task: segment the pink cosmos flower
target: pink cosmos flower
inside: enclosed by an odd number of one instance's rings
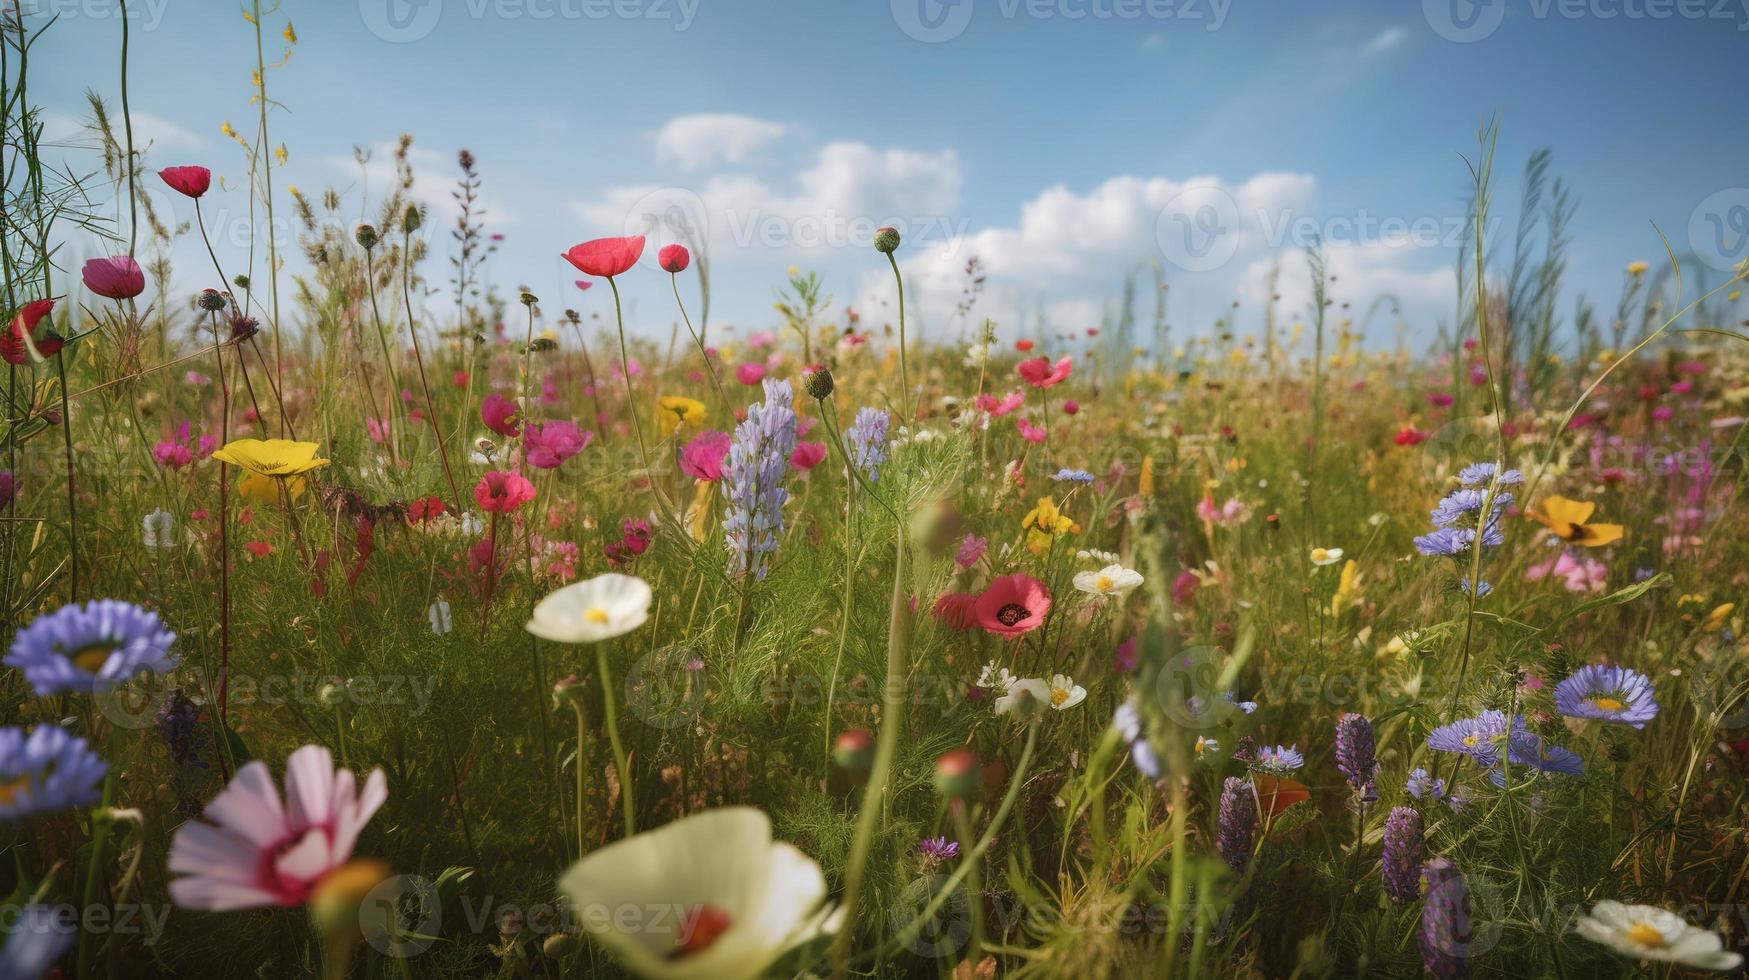
[[[501,395],[494,393],[486,396],[480,409],[482,421],[491,431],[508,438],[514,438],[520,434],[520,425],[519,408],[515,402]]]
[[[1021,407],[1024,403],[1024,393],[1017,390],[999,399],[994,394],[979,394],[974,400],[975,407],[994,416],[1002,416],[1008,414]]]
[[[745,362],[737,366],[735,373],[737,379],[742,385],[751,386],[759,384],[765,376],[765,367],[757,362]]]
[[[955,561],[962,569],[969,569],[979,561],[986,551],[988,546],[988,539],[978,537],[973,534],[968,533],[960,545],[955,555]]]
[[[1039,388],[1051,387],[1067,379],[1072,371],[1072,357],[1066,356],[1053,364],[1043,356],[1020,362],[1017,368],[1018,375],[1028,383]]]
[[[169,882],[172,898],[179,907],[211,911],[227,911],[268,906],[294,907],[303,904],[325,875],[348,862],[361,830],[387,799],[386,777],[380,768],[372,770],[359,793],[354,772],[334,768],[329,750],[319,745],[306,745],[292,753],[287,762],[284,801],[264,762],[249,761],[205,810],[206,821],[190,821],[177,830],[169,854],[169,871],[183,875]]]
[[[790,457],[790,465],[801,471],[809,471],[825,459],[827,448],[823,442],[802,442],[797,444]]]
[[[561,420],[542,423],[531,423],[527,426],[523,439],[524,457],[531,466],[542,469],[554,469],[583,450],[593,437],[593,433],[581,430],[573,423]]]
[[[534,498],[536,491],[530,482],[518,474],[507,471],[490,471],[484,475],[474,489],[475,500],[484,511],[491,513],[510,513]]]
[[[693,438],[682,450],[679,464],[681,471],[698,480],[714,482],[721,478],[723,462],[731,446],[731,437],[726,433],[715,431],[706,431]]]
[[[1047,430],[1042,427],[1033,425],[1025,416],[1016,416],[1016,425],[1022,437],[1028,442],[1037,443],[1043,442],[1047,436]]]
[[[773,345],[776,340],[775,335],[770,331],[757,331],[749,335],[747,342],[748,346],[753,349],[760,349]]]

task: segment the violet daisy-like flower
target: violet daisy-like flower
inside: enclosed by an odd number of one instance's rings
[[[1337,766],[1355,790],[1363,789],[1372,778],[1376,768],[1375,741],[1372,724],[1369,719],[1357,713],[1345,713],[1339,717],[1336,727],[1334,752]]]
[[[877,482],[879,466],[887,460],[886,444],[890,418],[885,411],[871,407],[865,407],[859,410],[852,424],[844,434],[854,464],[871,483]]]
[[[1528,766],[1539,771],[1574,776],[1583,775],[1583,760],[1574,752],[1551,744],[1535,733],[1516,729],[1508,740],[1507,761],[1512,764]],[[1507,774],[1497,769],[1490,777],[1496,786],[1505,786]]]
[[[1502,711],[1488,710],[1473,718],[1462,719],[1434,730],[1427,736],[1427,745],[1434,750],[1460,753],[1468,756],[1484,766],[1492,768],[1498,763],[1507,732],[1507,719]],[[1522,719],[1518,719],[1512,727],[1522,729]]]
[[[1296,748],[1277,745],[1272,748],[1266,746],[1258,751],[1258,767],[1271,773],[1282,774],[1301,768],[1304,764],[1303,754]]]
[[[1459,473],[1457,477],[1460,484],[1470,487],[1486,484],[1492,480],[1496,471],[1496,464],[1492,462],[1478,462],[1465,467]],[[1508,469],[1501,473],[1498,482],[1501,486],[1523,484],[1523,475],[1514,469]]]
[[[917,850],[927,858],[936,861],[948,860],[957,856],[959,852],[959,844],[955,842],[950,842],[943,835],[932,838],[924,838],[917,844]]]
[[[797,440],[797,420],[793,410],[793,394],[788,380],[764,380],[765,402],[749,405],[746,419],[737,426],[722,473],[729,506],[724,526],[726,540],[732,554],[732,567],[739,576],[750,573],[762,581],[785,524],[782,510],[790,495],[782,484]]]
[[[34,814],[52,812],[98,803],[100,786],[108,767],[84,740],[54,725],[41,725],[27,733],[22,727],[0,728],[0,820],[18,820]]]
[[[1419,933],[1419,943],[1425,971],[1438,980],[1452,980],[1468,976],[1471,935],[1467,886],[1455,865],[1443,858],[1433,858],[1422,870],[1425,895]]]
[[[176,636],[164,627],[156,614],[128,602],[107,599],[66,605],[52,613],[39,616],[17,634],[4,663],[22,671],[40,697],[67,692],[91,693],[117,686],[143,671],[167,672],[175,667],[178,659],[168,651]]]
[[[1413,539],[1414,546],[1421,555],[1429,557],[1457,556],[1465,552],[1474,538],[1474,531],[1465,528],[1439,527],[1427,534],[1418,536]]]
[[[1381,868],[1384,890],[1394,904],[1405,905],[1420,897],[1420,880],[1423,845],[1423,825],[1420,813],[1412,807],[1399,806],[1392,809],[1386,820],[1381,857]]]
[[[1095,482],[1095,476],[1086,470],[1071,468],[1061,468],[1052,477],[1053,481],[1078,483],[1086,485]]]
[[[1236,777],[1227,777],[1224,782],[1219,803],[1216,848],[1223,859],[1236,871],[1243,869],[1250,857],[1257,816],[1256,800],[1250,784]]]
[[[1624,724],[1640,729],[1660,712],[1651,681],[1645,676],[1629,668],[1603,665],[1586,665],[1558,684],[1554,693],[1556,710],[1564,716],[1600,720]]]
[[[1436,802],[1445,796],[1446,786],[1445,780],[1431,777],[1426,769],[1417,767],[1409,774],[1405,787],[1410,796],[1417,800],[1427,800]]]

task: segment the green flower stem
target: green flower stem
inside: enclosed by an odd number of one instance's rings
[[[605,645],[597,644],[596,648],[599,674],[603,687],[603,700],[605,721],[619,777],[625,834],[628,839],[635,834],[633,789],[630,770],[618,728],[616,704],[613,689],[613,681],[607,658]]]
[[[913,420],[910,404],[911,393],[908,377],[906,338],[906,325],[904,291],[902,277],[892,252],[886,252],[893,272],[897,289],[899,324],[899,344],[900,352],[899,365],[902,388],[900,402],[901,413],[907,425]]]
[[[577,725],[577,747],[574,759],[576,806],[575,818],[577,851],[580,860],[587,851],[585,833],[585,781],[586,771],[584,750],[586,742],[586,717],[579,699],[572,697],[571,702]]]

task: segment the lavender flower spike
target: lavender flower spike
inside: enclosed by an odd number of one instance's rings
[[[1469,946],[1471,941],[1467,886],[1455,865],[1443,858],[1434,858],[1421,870],[1425,888],[1425,901],[1422,913],[1419,938],[1423,961],[1427,973],[1438,980],[1456,980],[1469,977]]]
[[[1257,815],[1256,801],[1251,786],[1243,780],[1236,777],[1227,777],[1220,797],[1216,846],[1219,853],[1235,871],[1242,870],[1250,858]]]
[[[737,426],[723,472],[729,511],[723,525],[735,573],[763,579],[784,527],[783,509],[789,495],[783,484],[797,440],[797,420],[793,410],[793,395],[789,381],[768,379],[764,382],[765,402],[749,405],[746,419]]]
[[[1407,806],[1399,806],[1392,809],[1386,820],[1381,861],[1381,869],[1385,892],[1395,904],[1406,905],[1420,897],[1419,889],[1423,846],[1423,824],[1419,811]]]
[[[1337,766],[1354,789],[1360,790],[1371,780],[1376,769],[1375,741],[1372,723],[1365,717],[1356,713],[1344,713],[1337,721],[1335,739],[1335,757]]]

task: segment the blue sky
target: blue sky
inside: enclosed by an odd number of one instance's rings
[[[1193,334],[1240,299],[1240,327],[1256,322],[1264,269],[1281,257],[1283,301],[1293,313],[1306,304],[1298,242],[1314,231],[1328,241],[1340,297],[1361,307],[1382,290],[1398,295],[1419,331],[1451,312],[1453,245],[1478,124],[1493,113],[1502,121],[1495,217],[1515,219],[1518,174],[1531,150],[1546,145],[1579,198],[1571,281],[1609,309],[1628,261],[1662,257],[1654,223],[1687,252],[1691,229],[1749,213],[1749,135],[1733,113],[1749,48],[1749,0],[1504,0],[1298,4],[1229,0],[783,0],[289,0],[264,20],[274,32],[290,18],[301,40],[287,65],[270,72],[273,140],[290,151],[279,185],[361,191],[352,146],[379,146],[371,188],[380,191],[387,144],[403,131],[415,134],[421,196],[444,221],[457,148],[478,157],[491,229],[506,236],[489,274],[506,290],[528,283],[553,313],[570,304],[599,312],[603,291],[578,295],[556,254],[579,240],[632,229],[652,205],[679,205],[707,227],[715,273],[713,324],[770,326],[770,302],[788,264],[821,271],[833,296],[881,319],[890,282],[866,241],[875,224],[897,221],[909,239],[901,254],[926,331],[951,331],[966,258],[976,254],[990,275],[978,312],[1012,324],[1019,309],[1043,307],[1056,327],[1090,326],[1140,261],[1165,263],[1177,329]],[[225,0],[132,0],[132,102],[152,165],[207,163],[232,186],[208,204],[241,212],[242,152],[217,132],[223,120],[250,134],[251,29]],[[63,14],[39,48],[33,89],[51,111],[51,135],[76,131],[87,87],[115,101],[120,22],[110,0],[35,0]],[[666,335],[673,316],[665,275],[649,269],[625,281],[640,329]],[[1742,232],[1719,244],[1699,243],[1714,262],[1743,258]],[[198,252],[182,248],[178,266],[199,287]]]

